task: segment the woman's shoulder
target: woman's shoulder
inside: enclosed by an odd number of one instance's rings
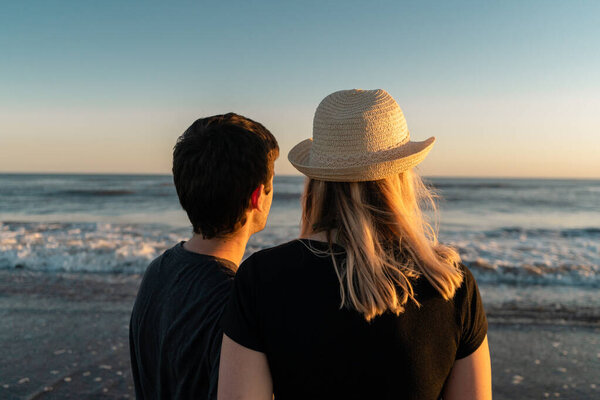
[[[477,289],[477,283],[475,278],[469,267],[462,262],[458,264],[459,269],[461,272],[463,277],[462,282],[460,286],[457,291],[457,293],[470,294]]]
[[[275,246],[262,249],[254,253],[249,257],[272,257],[282,255],[284,256],[291,252],[297,252],[297,249],[301,248],[302,244],[301,239],[294,239]]]
[[[254,264],[259,261],[268,264],[281,262],[283,260],[293,259],[293,257],[298,256],[302,251],[303,244],[298,238],[275,246],[259,250],[252,254],[248,258],[243,264],[249,263]]]
[[[276,246],[259,250],[250,255],[240,266],[238,271],[238,275],[245,271],[254,272],[258,270],[263,273],[269,271],[273,268],[278,268],[297,262],[299,258],[303,256],[303,246],[301,241],[297,239],[280,244]]]
[[[254,280],[259,279],[271,279],[277,277],[284,277],[291,274],[299,274],[308,273],[313,267],[318,268],[317,265],[323,263],[330,263],[330,253],[327,243],[303,239],[295,239],[276,246],[260,250],[254,253],[245,260],[241,265],[236,276],[239,276],[250,278]],[[343,249],[334,244],[334,252],[342,254]]]
[[[444,300],[444,295],[423,275],[419,275],[413,282],[414,288],[417,295],[418,299],[431,299],[437,301],[443,301],[439,304],[446,304],[447,301],[455,308],[460,309],[465,302],[469,302],[478,292],[478,286],[475,278],[468,266],[463,263],[458,263],[456,267],[463,277],[460,283],[456,288],[452,296],[448,300]]]

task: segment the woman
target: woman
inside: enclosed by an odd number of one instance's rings
[[[422,142],[411,142],[403,113],[393,98],[383,90],[350,90],[332,93],[321,102],[315,113],[312,139],[304,140],[289,152],[289,161],[308,177],[303,198],[302,234],[300,239],[254,254],[239,268],[230,302],[222,318],[224,333],[220,368],[219,399],[271,399],[274,392],[276,399],[491,399],[491,381],[486,319],[476,284],[469,270],[461,264],[456,251],[437,242],[435,233],[423,216],[420,206],[425,200],[434,205],[431,194],[412,168],[424,159],[434,143],[434,137]]]

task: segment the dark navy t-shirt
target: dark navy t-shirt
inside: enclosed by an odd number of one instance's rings
[[[218,370],[222,333],[218,323],[230,292],[236,265],[229,261],[184,250],[182,241],[161,255],[150,264],[145,273],[133,309],[130,325],[130,352],[136,395],[138,399],[216,399]]]
[[[255,253],[244,262],[237,273],[231,297],[221,321],[224,333],[241,345],[266,354],[272,376],[275,396],[277,400],[298,399],[438,399],[456,359],[468,356],[480,346],[487,332],[487,321],[475,280],[469,270],[463,265],[464,281],[452,300],[446,300],[423,278],[415,279],[413,285],[420,308],[409,300],[403,313],[398,316],[388,312],[368,322],[357,311],[339,307],[341,301],[339,283],[330,257],[317,255],[307,247],[323,251],[329,247],[325,242],[295,240],[280,246]],[[337,246],[342,258],[344,249]]]

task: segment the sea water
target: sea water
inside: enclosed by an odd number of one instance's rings
[[[151,260],[176,243],[191,236],[191,227],[184,212],[180,208],[171,175],[47,175],[2,174],[0,178],[0,270],[16,269],[55,272],[141,274]],[[600,180],[493,179],[481,178],[425,178],[439,193],[439,240],[456,247],[465,263],[472,269],[480,283],[519,285],[542,285],[588,289],[600,288]],[[253,237],[249,243],[247,255],[257,250],[294,239],[299,234],[300,202],[304,179],[298,176],[276,176],[274,186],[274,200],[266,229]]]

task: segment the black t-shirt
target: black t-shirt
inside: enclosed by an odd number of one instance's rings
[[[165,252],[151,263],[145,272],[132,313],[130,325],[130,355],[137,399],[216,399],[218,371],[222,333],[218,322],[230,293],[236,265],[229,261],[184,250],[182,242]]]
[[[339,308],[341,300],[338,281],[330,256],[316,256],[307,246],[327,251],[328,244],[322,242],[303,240],[297,240],[255,253],[242,264],[235,278],[233,291],[221,321],[224,332],[236,342],[246,347],[266,354],[272,376],[276,399],[438,399],[455,360],[469,355],[477,349],[487,334],[487,322],[475,280],[469,270],[464,266],[464,281],[452,300],[447,301],[423,278],[416,279],[413,284],[420,309],[410,300],[404,312],[398,316],[388,312],[368,322],[357,311]]]

